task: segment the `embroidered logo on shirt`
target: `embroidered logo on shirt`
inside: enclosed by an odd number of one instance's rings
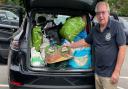
[[[107,33],[105,37],[106,42],[107,41],[110,41],[111,39],[111,33]]]

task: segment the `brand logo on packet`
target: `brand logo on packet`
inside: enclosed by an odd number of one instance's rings
[[[83,66],[87,63],[88,59],[88,56],[86,55],[83,57],[74,57],[74,61],[78,64],[76,65]]]

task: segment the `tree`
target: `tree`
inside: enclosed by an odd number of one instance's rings
[[[7,0],[0,0],[0,4],[4,4],[6,1]]]
[[[128,16],[128,0],[107,0],[110,5],[111,11],[112,12],[114,12],[118,14],[119,15],[124,16]]]
[[[111,12],[117,13],[119,15],[128,16],[128,0],[104,0],[107,1],[110,5]],[[6,3],[7,4],[18,5],[23,6],[23,0],[0,0],[0,4]]]

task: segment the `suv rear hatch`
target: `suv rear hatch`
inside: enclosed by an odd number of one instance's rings
[[[53,16],[54,18],[58,15],[69,16],[74,17],[78,17],[84,15],[86,16],[89,29],[90,29],[91,25],[89,14],[94,15],[94,8],[97,2],[97,0],[24,0],[25,4],[25,7],[28,14],[27,26],[25,31],[26,31],[26,40],[23,42],[21,42],[23,47],[24,47],[25,44],[27,48],[22,49],[20,50],[26,52],[26,63],[23,62],[23,69],[21,69],[25,71],[22,72],[22,70],[21,73],[25,74],[27,77],[33,80],[32,84],[37,85],[53,85],[57,86],[54,88],[58,89],[62,89],[69,88],[64,86],[69,86],[70,88],[71,89],[91,89],[87,87],[88,85],[93,85],[93,89],[94,87],[94,74],[92,69],[71,68],[67,67],[66,68],[62,66],[61,68],[57,68],[56,66],[62,64],[69,61],[65,61],[59,62],[61,64],[54,64],[54,63],[49,66],[50,65],[42,66],[42,67],[40,66],[36,67],[31,65],[31,56],[32,58],[31,49],[32,48],[31,41],[33,40],[32,37],[32,33],[35,26],[34,25],[35,21],[32,20],[36,20],[36,17],[40,16],[40,15],[45,17],[46,16],[47,18],[46,23],[48,20],[50,15],[51,20]],[[57,88],[61,86],[62,88]],[[25,69],[28,68],[29,68],[29,70]],[[26,66],[25,64],[27,64],[27,68]],[[20,58],[24,58],[24,55],[23,57]],[[24,61],[24,60],[25,59],[21,60]],[[38,36],[40,35],[35,35]],[[29,76],[27,76],[28,74]],[[32,78],[33,76],[34,78]],[[34,80],[35,78],[36,80]],[[52,86],[51,88],[53,88]]]
[[[79,16],[86,15],[88,29],[90,30],[91,23],[90,19],[89,14],[93,15],[91,16],[95,15],[94,10],[95,6],[98,1],[101,1],[99,0],[24,0],[24,5],[27,13],[28,13],[30,24],[31,31],[28,32],[31,33],[32,33],[32,31],[34,27],[33,21],[38,18],[36,17],[42,15],[47,18],[46,19],[46,21],[49,17],[47,16],[51,15],[51,19],[53,16],[53,18],[57,16],[58,15],[68,16],[73,17]],[[56,68],[56,65],[60,65],[60,66],[62,65],[63,66],[63,63],[66,61],[60,62],[57,64],[56,63],[50,64],[50,68],[47,64],[47,66],[39,67],[35,67],[31,66],[31,60],[27,61],[27,63],[29,67],[31,70],[40,71],[62,71],[60,72],[65,71],[73,71],[77,72],[84,71],[92,71],[91,67],[90,69],[83,69],[67,68],[66,66],[65,70],[63,67],[58,70],[58,68]],[[29,56],[33,54],[29,54],[27,58],[31,59],[31,57],[32,56]],[[32,40],[32,34],[29,34],[30,39]],[[31,44],[30,45],[31,47]]]
[[[58,9],[56,10],[57,12],[61,9],[64,9],[69,11],[70,10],[81,11],[89,13],[93,15],[94,15],[94,10],[95,6],[98,1],[102,1],[100,0],[23,0],[24,2],[24,6],[27,12],[29,12],[34,9],[41,9],[39,8],[48,9]],[[69,13],[68,11],[67,13]]]

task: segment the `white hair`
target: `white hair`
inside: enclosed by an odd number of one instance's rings
[[[106,6],[107,8],[107,10],[110,14],[110,8],[108,3],[104,1],[99,1],[101,2],[98,2],[95,8],[95,12],[97,12],[97,9],[100,4],[101,6],[101,4]]]

